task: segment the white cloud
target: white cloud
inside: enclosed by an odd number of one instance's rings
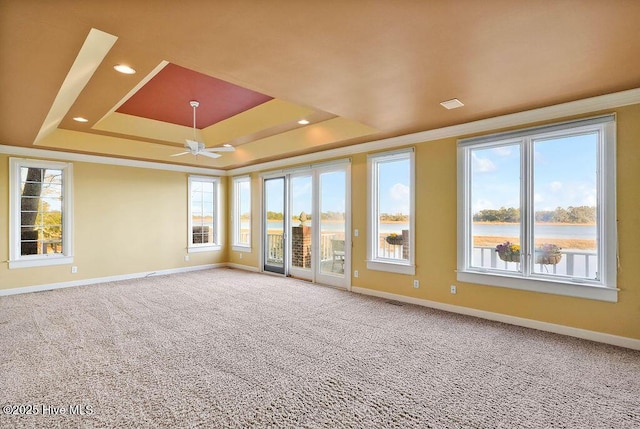
[[[311,180],[302,182],[302,185],[300,185],[300,181],[296,181],[294,186],[292,188],[293,198],[295,199],[303,197],[310,199],[311,195]]]
[[[496,170],[496,166],[490,159],[477,157],[477,154],[472,152],[472,167],[474,172],[483,173],[492,172]]]
[[[501,156],[507,156],[511,155],[512,152],[512,148],[510,147],[502,146],[504,147],[499,147],[492,150],[498,155]]]
[[[595,206],[597,203],[597,192],[594,186],[590,184],[582,182],[575,183],[569,182],[562,182],[556,181],[551,183],[546,187],[547,191],[541,194],[535,194],[535,203],[539,203],[535,210],[553,210],[557,207],[582,206]]]
[[[552,192],[556,192],[562,189],[563,187],[563,183],[558,181],[552,181],[549,186]]]
[[[473,202],[472,211],[475,213],[487,209],[493,209],[496,207],[494,203],[490,200],[486,199],[479,199]]]
[[[591,193],[593,194],[584,195],[583,198],[583,204],[580,205],[592,206],[596,206],[597,204],[597,196],[595,192]]]
[[[395,183],[389,190],[388,195],[390,200],[389,205],[388,212],[393,214],[398,213],[409,214],[410,200],[410,187],[401,183]]]
[[[409,186],[400,183],[396,183],[391,187],[390,191],[390,195],[393,200],[400,201],[409,201],[410,190]]]

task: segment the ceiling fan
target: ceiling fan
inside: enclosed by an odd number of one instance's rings
[[[201,155],[213,158],[218,158],[221,156],[218,152],[232,152],[236,149],[230,145],[226,145],[216,148],[206,148],[203,142],[197,141],[196,132],[196,110],[199,105],[199,101],[190,101],[190,104],[193,109],[193,122],[194,140],[186,139],[185,147],[187,151],[171,155],[172,157],[186,155],[186,154]]]

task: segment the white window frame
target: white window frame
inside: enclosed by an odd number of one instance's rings
[[[10,196],[10,223],[9,240],[10,246],[9,269],[69,264],[73,263],[73,172],[73,165],[68,163],[17,158],[10,158],[9,178]],[[63,253],[59,254],[31,255],[21,255],[21,168],[57,169],[62,171],[62,214],[62,231]]]
[[[368,181],[368,189],[367,246],[367,268],[371,270],[383,271],[409,275],[415,275],[415,251],[416,247],[415,236],[415,148],[409,148],[394,151],[372,154],[367,156]],[[383,162],[408,158],[410,167],[409,175],[410,179],[410,208],[409,237],[410,241],[409,258],[407,262],[395,259],[384,258],[377,256],[379,235],[378,226],[379,207],[378,194],[379,182],[377,165]]]
[[[220,194],[219,190],[220,182],[219,178],[215,177],[190,175],[188,179],[188,249],[187,247],[188,253],[192,253],[201,252],[221,250],[222,247],[220,241],[221,234],[220,221]],[[193,224],[191,208],[192,206],[192,183],[195,181],[202,182],[213,183],[214,194],[213,203],[213,217],[214,221],[213,232],[216,241],[213,243],[193,243]]]
[[[458,142],[458,234],[457,279],[464,282],[605,301],[617,302],[618,291],[616,287],[617,271],[616,192],[616,129],[615,114],[611,114],[516,131],[460,140]],[[521,210],[524,216],[532,217],[531,209],[534,196],[532,190],[533,177],[532,170],[532,141],[541,137],[558,137],[588,132],[598,132],[597,155],[597,178],[598,200],[597,206],[598,270],[601,274],[597,280],[546,277],[535,275],[530,268],[521,272],[507,272],[471,266],[472,239],[471,186],[471,155],[473,149],[498,146],[501,144],[519,142],[523,151],[520,169],[521,181]],[[524,221],[523,239],[525,243],[530,243],[532,239],[533,221]]]
[[[250,202],[251,200],[251,180],[250,176],[239,176],[232,179],[233,186],[232,187],[232,250],[242,252],[251,252],[251,240],[252,232],[251,224],[252,212],[249,213],[249,243],[240,243],[240,235],[242,222],[241,218],[240,189],[241,184],[245,183],[249,183],[249,190]]]

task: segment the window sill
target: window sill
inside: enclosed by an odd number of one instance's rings
[[[401,274],[411,275],[415,275],[415,265],[411,265],[402,263],[384,262],[377,260],[373,261],[367,261],[367,267],[369,270],[382,271]]]
[[[242,252],[251,253],[252,250],[250,246],[244,245],[232,245],[232,250],[235,251]]]
[[[9,269],[29,268],[34,267],[39,267],[61,265],[69,264],[73,263],[73,256],[69,256],[51,255],[53,256],[48,256],[36,258],[24,259],[9,261],[8,264]]]
[[[197,253],[202,252],[217,251],[221,250],[222,247],[219,245],[205,245],[201,246],[191,246],[187,248],[188,253]]]
[[[457,280],[463,282],[508,288],[543,293],[575,297],[601,301],[614,302],[618,302],[618,289],[607,287],[588,284],[582,284],[565,281],[553,281],[537,279],[527,279],[493,273],[484,273],[464,271],[457,272]]]

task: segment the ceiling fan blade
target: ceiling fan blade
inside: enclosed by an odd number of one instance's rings
[[[201,155],[212,158],[217,158],[221,157],[221,155],[216,153],[213,153],[205,151],[201,151],[196,154],[197,155]]]
[[[210,148],[204,149],[204,151],[213,152],[233,152],[235,151],[235,147],[231,146],[232,147],[222,147]]]
[[[187,151],[185,152],[183,152],[171,155],[169,156],[174,157],[179,156],[191,153],[192,152]]]

